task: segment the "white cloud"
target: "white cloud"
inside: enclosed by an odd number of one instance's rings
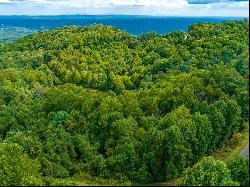
[[[45,4],[61,6],[83,7],[87,8],[89,7],[98,8],[102,8],[118,6],[125,6],[123,7],[130,6],[142,6],[146,7],[153,6],[162,6],[168,8],[181,8],[188,5],[188,1],[186,0],[32,0],[35,2],[39,4]]]
[[[174,0],[176,1],[170,0],[137,0],[111,0],[111,1],[113,5],[122,6],[156,6],[171,7],[180,8],[189,4],[188,3],[186,0]]]
[[[249,2],[247,1],[242,1],[238,2],[234,1],[235,2],[229,1],[221,1],[223,2],[219,2],[215,3],[217,2],[206,4],[190,4],[189,7],[196,8],[205,8],[209,9],[213,10],[212,9],[216,10],[220,8],[221,9],[248,9],[249,5]]]
[[[236,0],[0,0],[0,14],[46,14],[74,14],[78,13],[95,14],[137,14],[160,15],[177,15],[198,16],[202,15],[207,16],[216,16],[220,15],[225,16],[248,16],[249,1],[244,0],[240,1]]]
[[[11,1],[9,0],[0,0],[0,3],[11,3]]]

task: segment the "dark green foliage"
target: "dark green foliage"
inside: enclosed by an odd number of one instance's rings
[[[153,33],[148,33],[137,37],[113,27],[101,25],[93,25],[86,27],[63,27],[52,30],[38,32],[14,42],[0,45],[0,145],[17,143],[31,159],[36,159],[40,164],[39,172],[46,184],[61,184],[63,180],[80,172],[86,172],[92,175],[134,182],[146,183],[173,178],[182,174],[185,168],[192,166],[205,155],[219,147],[235,133],[241,129],[244,122],[248,120],[248,42],[247,38],[248,28],[247,20],[211,24],[209,23],[191,25],[189,32],[176,32],[160,35]],[[225,183],[229,184],[231,180],[226,180]]]
[[[241,186],[249,186],[249,157],[239,157],[235,159],[230,161],[228,164],[228,168],[230,169],[231,173],[231,175],[234,180],[239,182]]]

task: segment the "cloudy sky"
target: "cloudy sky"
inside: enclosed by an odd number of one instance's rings
[[[173,15],[182,16],[233,16],[248,17],[249,9],[249,0],[0,0],[0,15],[51,15],[74,14],[112,14],[139,15],[158,15],[175,16]]]

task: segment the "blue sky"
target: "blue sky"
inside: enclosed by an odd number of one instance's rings
[[[139,15],[146,15],[185,16],[233,16],[248,17],[249,11],[249,0],[0,0],[0,15],[51,15],[74,14],[112,14]]]

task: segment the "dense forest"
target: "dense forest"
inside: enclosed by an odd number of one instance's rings
[[[181,175],[185,169],[194,165],[204,157],[223,145],[233,134],[242,130],[249,117],[248,94],[249,79],[248,60],[249,41],[248,36],[249,26],[248,19],[238,21],[233,21],[218,23],[199,23],[191,25],[187,32],[180,31],[167,33],[162,35],[152,32],[135,36],[114,27],[97,24],[84,27],[68,26],[46,31],[40,31],[13,42],[0,44],[0,185],[52,185],[63,179],[67,179],[79,173],[86,173],[95,176],[139,183],[150,183],[174,178]]]

